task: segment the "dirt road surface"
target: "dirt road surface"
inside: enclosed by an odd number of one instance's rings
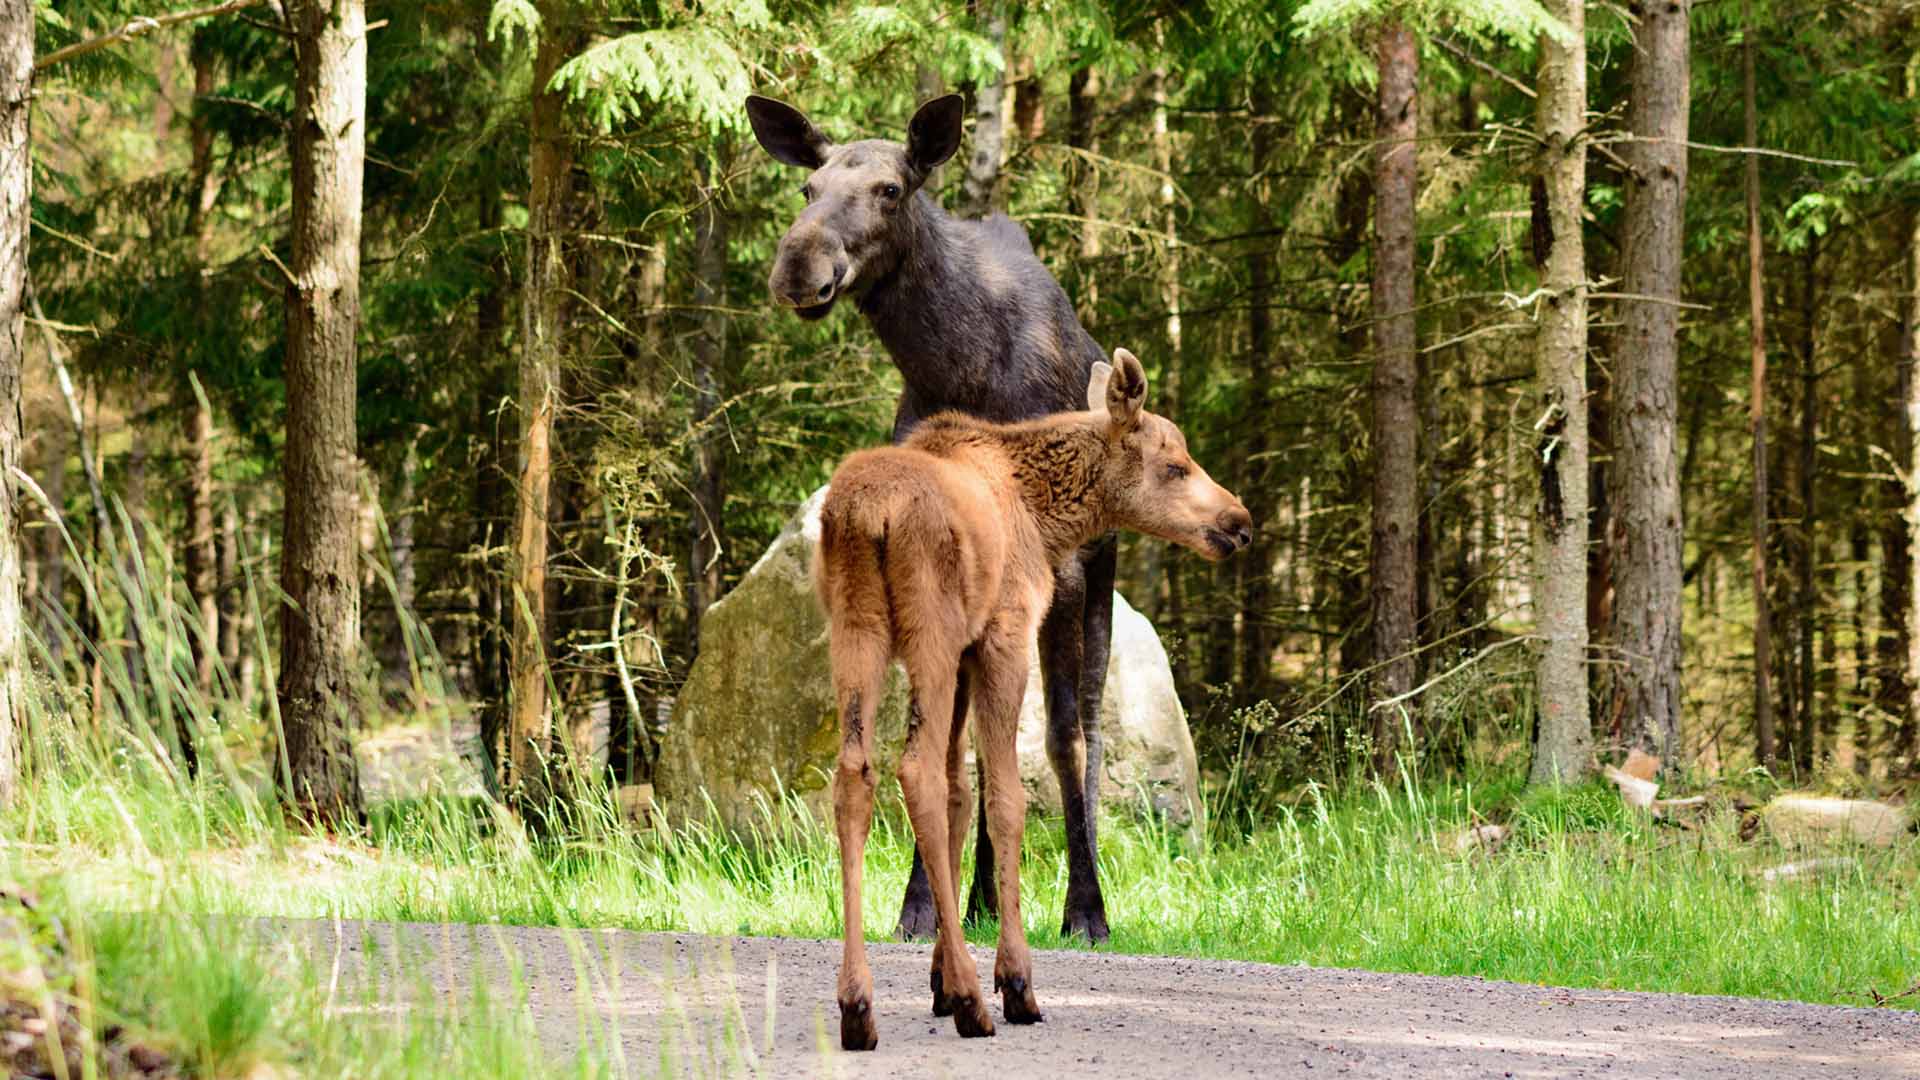
[[[880,1044],[874,1054],[841,1054],[833,990],[839,958],[838,942],[519,928],[347,923],[275,924],[274,935],[302,946],[337,983],[340,1008],[358,1009],[370,993],[377,1013],[443,993],[462,1001],[480,982],[500,1001],[518,981],[539,1037],[558,1065],[583,1045],[620,1057],[629,1075],[919,1078],[1340,1076],[1373,1077],[1831,1078],[1920,1077],[1920,1013],[1740,999],[1551,988],[1483,980],[1077,952],[1037,952],[1034,979],[1047,1022],[1027,1028],[1002,1024],[997,996],[988,998],[999,1032],[993,1039],[960,1040],[949,1021],[930,1016],[926,945],[872,945]],[[980,970],[991,973],[991,954],[975,949]]]

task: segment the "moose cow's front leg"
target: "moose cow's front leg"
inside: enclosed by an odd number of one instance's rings
[[[1094,821],[1097,810],[1097,771],[1089,782],[1091,760],[1083,721],[1082,686],[1088,677],[1085,634],[1088,581],[1083,553],[1068,561],[1056,577],[1054,598],[1038,633],[1047,710],[1047,753],[1060,785],[1068,851],[1068,888],[1064,905],[1061,933],[1099,944],[1108,939],[1109,931],[1097,874]],[[1107,570],[1106,583],[1110,593],[1112,570]],[[1099,673],[1104,678],[1104,647]]]

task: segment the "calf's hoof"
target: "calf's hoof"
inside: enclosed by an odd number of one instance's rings
[[[1088,944],[1097,945],[1105,943],[1109,938],[1110,934],[1102,903],[1097,901],[1084,905],[1069,905],[1064,913],[1061,931],[1063,937],[1083,939]]]
[[[849,1003],[845,1002],[840,1003],[841,1017],[841,1044],[844,1051],[873,1051],[877,1046],[877,1029],[870,1002],[863,1000]]]
[[[959,1035],[964,1038],[990,1037],[995,1034],[994,1026],[980,998],[977,995],[969,998],[957,998],[953,1001],[955,1026]]]
[[[1003,1000],[1003,1013],[1008,1023],[1024,1025],[1043,1022],[1044,1018],[1026,978],[1019,976],[1011,976],[1003,980],[996,978],[996,988],[1001,992]]]

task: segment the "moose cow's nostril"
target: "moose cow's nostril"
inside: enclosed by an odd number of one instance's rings
[[[817,292],[817,298],[823,301],[829,299],[833,292],[835,286],[835,282],[829,282],[820,286]]]

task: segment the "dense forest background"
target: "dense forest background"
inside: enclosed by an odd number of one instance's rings
[[[1911,396],[1920,251],[1920,7],[1906,0],[1795,7],[1762,0],[1678,3],[1678,50],[1635,43],[1661,20],[1632,5],[1538,8],[1524,0],[1219,2],[1199,4],[497,1],[368,5],[353,418],[360,648],[339,722],[466,704],[510,783],[514,738],[551,729],[554,747],[606,719],[616,775],[644,780],[663,708],[698,651],[699,619],[848,450],[885,440],[900,382],[872,331],[850,310],[807,324],[771,304],[764,279],[803,179],[754,145],[741,103],[750,91],[793,101],[835,138],[900,137],[916,103],[942,91],[968,96],[968,140],[927,189],[956,214],[1002,210],[1024,225],[1099,342],[1136,351],[1208,470],[1241,495],[1260,525],[1254,550],[1217,567],[1126,538],[1119,589],[1161,629],[1209,776],[1257,775],[1274,788],[1371,761],[1526,766],[1536,739],[1539,595],[1577,604],[1580,715],[1601,750],[1648,744],[1675,766],[1775,771],[1879,786],[1915,765]],[[159,753],[189,757],[196,739],[261,746],[275,724],[286,501],[320,497],[283,482],[283,462],[314,430],[291,412],[286,298],[296,270],[299,4],[235,3],[48,64],[35,75],[21,469],[43,495],[19,502],[33,681],[75,717],[141,713],[156,699],[217,701],[190,725],[154,729]],[[1616,441],[1646,393],[1635,304],[1677,315],[1677,375],[1664,386],[1680,564],[1656,601],[1673,605],[1679,664],[1671,739],[1615,684],[1646,655],[1614,628],[1650,604],[1618,587],[1642,495],[1616,475]],[[1630,98],[1660,78],[1679,90],[1679,139],[1651,142],[1680,161],[1674,294],[1649,296],[1631,204],[1663,161],[1637,152]],[[1535,577],[1536,519],[1569,411],[1592,433],[1587,526],[1548,582]],[[41,60],[159,11],[104,0],[37,7]],[[1578,292],[1582,399],[1542,391],[1543,312]],[[1577,131],[1538,134],[1555,57],[1585,79]],[[1555,221],[1584,241],[1584,278],[1549,288]],[[527,507],[544,522],[545,580],[526,577]],[[1585,168],[1583,187],[1546,182],[1559,145]],[[1382,535],[1406,540],[1406,565],[1378,562]],[[1395,647],[1382,611],[1411,614]],[[551,467],[526,468],[536,434]]]

